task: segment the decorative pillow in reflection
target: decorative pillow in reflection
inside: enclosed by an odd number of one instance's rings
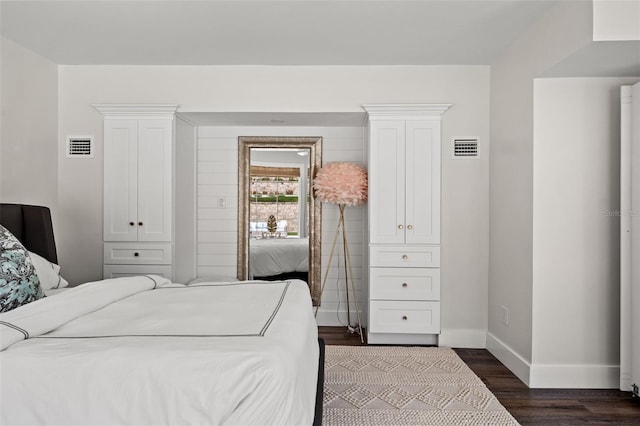
[[[0,312],[6,312],[28,303],[44,297],[44,293],[41,287],[38,276],[27,251],[17,238],[4,227],[0,225]]]

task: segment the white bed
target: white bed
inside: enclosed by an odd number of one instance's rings
[[[251,239],[249,243],[250,248],[249,267],[249,272],[251,277],[262,277],[278,275],[291,272],[308,272],[309,241],[308,238],[275,238],[273,239]]]
[[[307,284],[297,280],[288,281],[175,284],[156,276],[141,276],[100,281],[75,287],[55,296],[41,299],[0,315],[1,424],[113,425],[118,424],[153,425],[221,424],[238,425],[312,425],[314,417],[319,354],[316,325]]]

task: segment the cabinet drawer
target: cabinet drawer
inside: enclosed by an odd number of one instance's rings
[[[376,333],[440,333],[440,302],[423,301],[419,302],[395,301],[370,301],[370,331]]]
[[[370,298],[380,300],[436,301],[440,300],[440,268],[370,268]]]
[[[399,245],[395,246],[387,245],[370,246],[370,266],[375,267],[440,267],[440,246],[407,246]]]
[[[170,265],[172,262],[172,243],[152,243],[148,244],[142,243],[104,243],[104,264],[157,265]]]
[[[156,275],[164,277],[172,281],[172,267],[167,265],[104,265],[103,274],[104,279],[116,278],[128,276],[151,275]]]

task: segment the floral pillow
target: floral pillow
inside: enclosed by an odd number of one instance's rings
[[[17,238],[4,227],[0,225],[0,312],[7,312],[20,306],[26,304],[44,297],[44,293],[41,287],[38,276],[27,251]]]

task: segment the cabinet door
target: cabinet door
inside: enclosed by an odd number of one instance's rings
[[[406,223],[406,232],[405,243],[410,244],[440,244],[440,153],[441,149],[440,145],[439,122],[430,120],[406,121],[406,209],[405,213]]]
[[[405,171],[405,125],[403,120],[389,120],[387,121],[373,121],[370,125],[369,191],[368,201],[370,224],[370,243],[404,243],[404,239]]]
[[[172,120],[140,120],[138,126],[138,241],[170,241],[172,237],[172,126]]]
[[[136,120],[105,120],[104,127],[104,235],[104,241],[137,241],[137,142],[138,134]]]

